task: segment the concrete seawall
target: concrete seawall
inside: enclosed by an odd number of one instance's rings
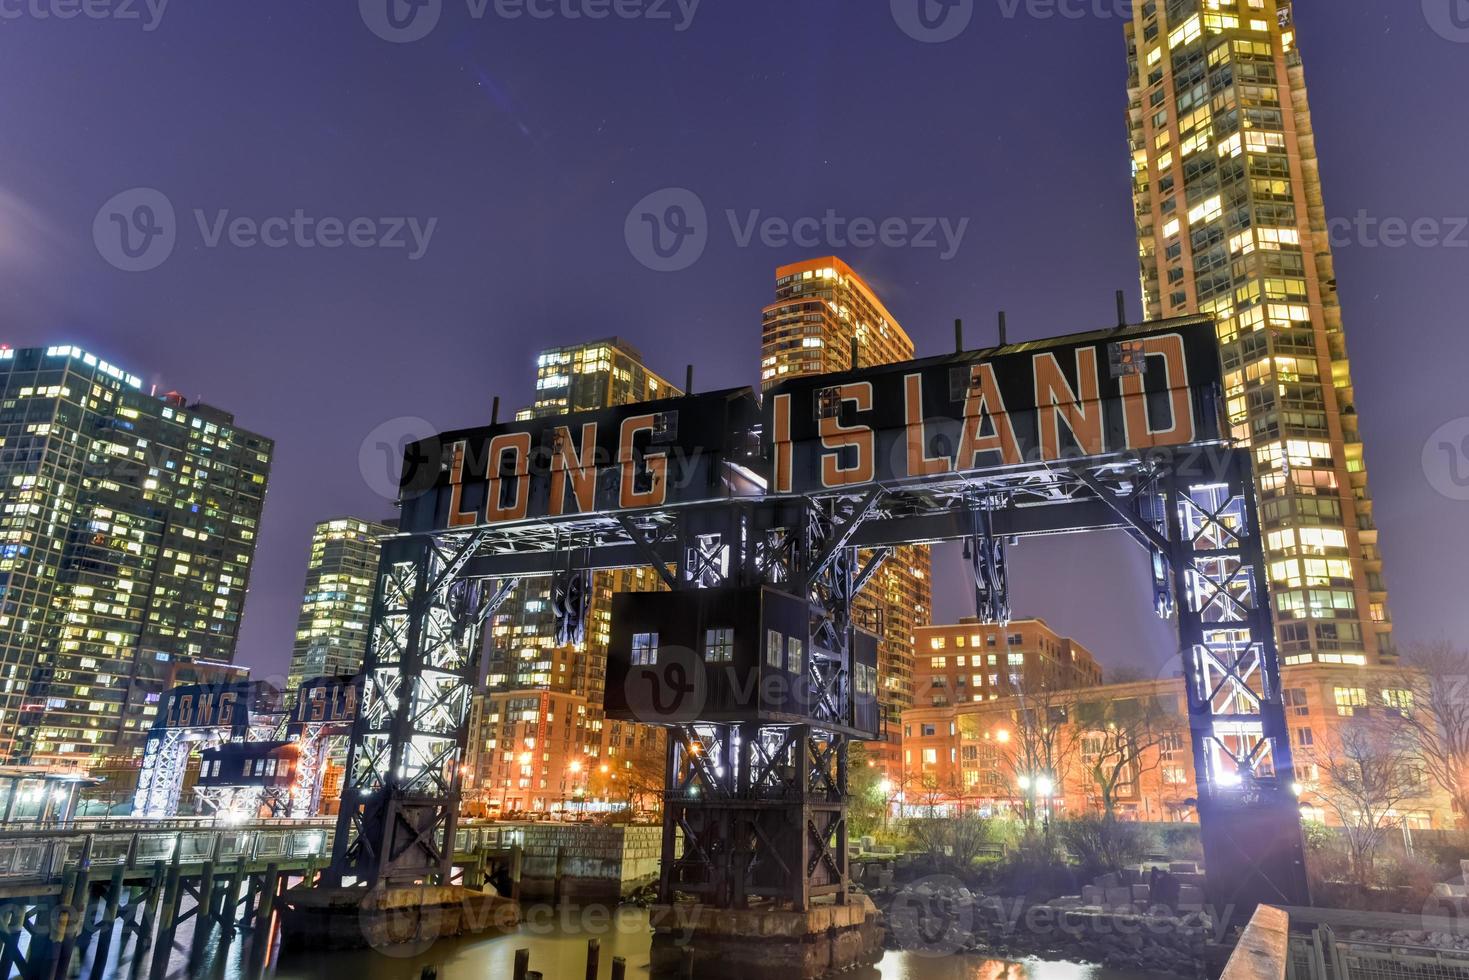
[[[513,825],[522,846],[521,898],[532,900],[557,899],[613,901],[657,880],[661,850],[661,826],[607,826],[580,824],[528,823]]]

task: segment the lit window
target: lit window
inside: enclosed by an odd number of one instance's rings
[[[704,655],[707,662],[732,662],[734,645],[732,628],[714,628],[706,630]]]
[[[651,666],[656,664],[658,647],[659,633],[639,633],[634,635],[632,650],[632,662],[634,666]]]

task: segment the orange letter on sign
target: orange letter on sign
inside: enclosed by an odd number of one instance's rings
[[[490,442],[487,469],[488,484],[486,512],[487,523],[524,520],[527,515],[529,496],[527,489],[528,461],[531,445],[531,437],[528,432],[504,434],[496,437]],[[514,480],[514,494],[510,505],[502,505],[502,484],[505,479]],[[508,452],[514,453],[509,477],[501,477],[503,456]]]
[[[905,376],[905,411],[908,476],[923,476],[951,472],[952,463],[948,456],[929,458],[923,411],[922,376],[919,372]]]
[[[1183,342],[1179,334],[1146,338],[1142,343],[1146,363],[1153,365],[1153,357],[1162,357],[1165,376],[1164,386],[1168,393],[1172,418],[1167,429],[1155,429],[1150,415],[1145,387],[1145,377],[1141,374],[1126,375],[1120,378],[1128,449],[1154,448],[1187,443],[1194,439],[1194,423]]]
[[[583,424],[579,454],[573,446],[569,427],[558,427],[556,436],[558,445],[551,461],[551,483],[549,513],[553,516],[565,513],[565,489],[569,477],[578,513],[589,513],[595,510],[595,485],[596,471],[595,462],[597,422]]]
[[[479,519],[477,512],[461,512],[463,481],[466,451],[466,442],[460,441],[454,444],[451,468],[451,489],[448,519],[450,528],[477,524]]]
[[[1021,462],[1016,437],[1002,398],[992,366],[988,362],[972,366],[970,382],[965,401],[963,429],[955,469],[964,470],[979,468],[975,458],[982,453],[998,453],[1002,464],[1015,465]],[[983,434],[986,418],[993,424],[993,433],[987,436]]]
[[[1054,353],[1037,354],[1033,361],[1041,458],[1045,460],[1061,460],[1060,435],[1060,421],[1064,421],[1084,456],[1099,455],[1104,452],[1102,418],[1098,387],[1096,348],[1077,348],[1075,356],[1079,393],[1070,389]]]
[[[823,447],[837,451],[823,454],[821,464],[823,486],[827,488],[872,482],[874,478],[874,433],[870,427],[862,425],[847,427],[841,425],[838,417],[820,418],[819,425]],[[839,386],[839,399],[841,403],[852,402],[860,413],[872,410],[873,394],[871,382],[856,382]],[[856,449],[857,459],[853,466],[845,468],[840,465],[840,451],[849,447]]]
[[[666,488],[667,458],[665,453],[644,453],[643,459],[651,477],[651,486],[649,490],[641,493],[636,491],[636,464],[633,440],[638,432],[653,430],[656,416],[649,414],[627,418],[623,421],[620,429],[618,457],[621,468],[620,495],[619,506],[625,509],[643,507],[660,506],[666,501]]]
[[[774,429],[772,436],[772,443],[774,451],[774,482],[773,493],[790,493],[793,485],[793,446],[791,440],[791,423],[790,394],[783,394],[774,397],[772,424]]]

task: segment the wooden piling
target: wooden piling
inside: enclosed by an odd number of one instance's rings
[[[611,969],[611,980],[625,980],[626,968],[626,960],[622,957],[613,957]]]
[[[681,951],[681,957],[680,976],[681,980],[693,980],[694,974],[694,967],[695,951],[692,946],[684,946]]]
[[[564,866],[565,860],[564,847],[557,845],[555,852],[553,874],[553,905],[559,905],[564,897],[563,890]]]
[[[150,980],[162,980],[167,974],[169,961],[173,948],[181,895],[181,868],[179,862],[181,856],[176,849],[174,862],[169,869],[163,892],[157,939],[153,953],[150,972]]]
[[[587,960],[585,974],[585,980],[597,980],[600,963],[600,940],[596,938],[588,939]]]
[[[527,980],[527,976],[529,969],[529,964],[530,950],[526,948],[515,950],[512,980]]]
[[[205,949],[213,921],[215,874],[215,861],[212,857],[204,862],[198,883],[196,897],[196,907],[194,911],[194,927],[190,955],[190,964],[196,962]]]
[[[229,880],[221,910],[220,924],[225,929],[226,933],[232,935],[237,931],[239,924],[239,913],[240,891],[245,878],[246,868],[245,860],[242,856]]]
[[[141,960],[141,954],[151,946],[153,939],[153,928],[158,919],[159,909],[163,894],[167,871],[167,864],[161,859],[154,862],[154,871],[143,910],[141,921],[138,926],[134,952],[135,960]]]
[[[64,874],[60,891],[37,910],[37,925],[26,953],[26,966],[24,975],[27,980],[50,980],[55,976],[61,950],[59,938],[67,932],[69,925],[69,917],[66,905],[74,887],[77,875],[76,870],[67,870]]]
[[[523,861],[523,851],[519,842],[511,845],[510,858],[510,898],[517,903],[520,899],[521,883]]]
[[[90,977],[94,980],[102,980],[117,923],[119,908],[123,891],[126,868],[123,864],[114,868],[110,879],[104,903],[100,922],[96,928],[98,938]],[[126,931],[122,934],[124,947],[126,942]]]
[[[85,838],[70,890],[64,883],[58,900],[62,903],[55,924],[58,935],[52,938],[58,943],[54,949],[56,962],[53,971],[47,975],[63,978],[68,976],[78,937],[85,925],[85,911],[90,903],[90,884],[93,846],[93,838],[89,835]]]
[[[255,924],[258,930],[269,930],[273,913],[274,905],[279,889],[279,881],[280,871],[278,863],[269,863],[266,868],[259,894],[259,903],[255,915]]]

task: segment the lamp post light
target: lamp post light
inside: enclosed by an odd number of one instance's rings
[[[1054,781],[1050,775],[1041,773],[1033,776],[1024,773],[1017,777],[1017,783],[1025,797],[1027,814],[1032,823],[1039,806],[1042,818],[1043,831],[1048,834],[1050,830],[1050,801],[1056,790]]]

